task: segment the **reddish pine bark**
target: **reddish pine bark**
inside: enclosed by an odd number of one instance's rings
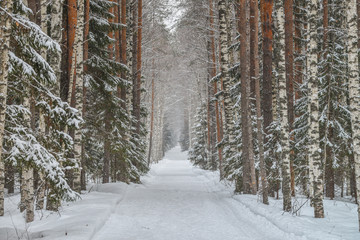
[[[263,78],[262,105],[264,120],[264,131],[266,135],[268,132],[268,127],[273,120],[272,107],[272,42],[273,38],[272,25],[273,0],[260,0],[261,11],[262,29],[263,41],[262,46],[263,44]]]
[[[90,4],[90,0],[85,0],[85,16],[84,23],[85,21],[84,30],[84,36],[85,42],[84,40],[83,59],[85,63],[88,58],[89,53],[88,50],[88,44],[89,28],[89,24]],[[86,168],[85,159],[85,148],[84,143],[82,143],[81,158],[81,163],[82,167],[81,172],[81,190],[86,190],[86,183],[85,166]],[[84,118],[86,111],[86,97],[87,89],[84,85],[83,90],[83,110],[82,115]],[[87,66],[88,65],[84,64],[84,72],[86,75],[87,71]]]
[[[294,118],[294,90],[293,85],[294,77],[293,66],[294,68],[293,41],[293,28],[294,24],[293,15],[293,0],[284,0],[285,22],[285,59],[287,94],[287,107],[288,111],[289,131],[291,132],[293,128]],[[291,186],[291,192],[292,196],[295,196],[295,177],[293,165],[294,152],[291,147],[290,154],[290,158]],[[292,138],[293,140],[293,136],[289,136]]]
[[[134,98],[134,103],[136,107],[134,109],[135,114],[137,122],[136,123],[136,131],[139,135],[140,133],[140,125],[141,115],[140,111],[141,99],[141,76],[142,56],[142,0],[138,0],[138,23],[137,44],[137,51],[136,72],[135,91],[136,98]]]
[[[76,69],[74,66],[74,75],[73,73],[74,78],[70,80],[72,65],[77,63],[76,62],[76,57],[75,59],[75,63],[72,62],[73,58],[74,50],[74,46],[75,36],[77,24],[77,1],[75,0],[68,0],[68,5],[67,3],[68,9],[68,14],[67,35],[67,41],[68,59],[68,63],[67,67],[68,71],[68,77],[67,77],[69,84],[69,88],[73,88],[70,92],[72,96],[68,96],[70,105],[74,108],[75,103],[75,99],[76,73]]]

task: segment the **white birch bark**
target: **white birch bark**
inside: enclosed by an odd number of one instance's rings
[[[309,17],[308,15],[309,23],[309,50],[307,59],[307,63],[308,75],[307,73],[309,88],[309,106],[310,124],[308,132],[309,140],[309,161],[310,181],[310,185],[312,185],[313,190],[309,193],[313,195],[312,200],[314,211],[315,218],[324,218],[323,199],[323,180],[321,176],[321,158],[320,154],[321,150],[320,147],[319,124],[319,110],[318,87],[318,83],[317,50],[317,28],[316,24],[318,4],[318,0],[312,0],[309,4]]]
[[[233,120],[233,110],[232,106],[233,106],[230,94],[231,82],[229,71],[230,68],[229,63],[228,39],[227,26],[227,9],[225,0],[219,0],[218,4],[219,10],[219,28],[220,34],[219,38],[220,44],[220,52],[221,72],[223,80],[224,94],[224,106],[225,114],[224,118],[225,126],[224,124],[225,133],[228,137],[230,146],[228,156],[234,156],[236,152],[235,139],[235,128]]]
[[[355,172],[357,196],[358,204],[358,210],[359,230],[360,232],[360,165],[360,112],[359,108],[360,102],[359,98],[360,96],[359,70],[358,68],[359,64],[358,53],[358,39],[357,30],[358,32],[356,6],[357,2],[356,0],[348,0],[347,3],[348,41],[349,50],[348,57],[349,81],[349,96],[350,100],[351,122],[353,143],[354,149],[353,148],[354,158]]]
[[[38,171],[39,179],[39,186],[37,190],[37,200],[36,209],[43,209],[44,205],[45,189],[45,181],[43,172],[40,170]],[[41,9],[40,7],[41,13],[41,28],[43,32],[47,34],[47,7],[48,1],[46,0],[41,0]],[[39,131],[40,135],[44,136],[45,134],[45,119],[44,114],[42,109],[40,107],[39,112]],[[44,59],[47,60],[47,51],[44,47],[41,51],[41,54]]]
[[[75,107],[79,112],[80,116],[83,111],[83,78],[84,74],[83,55],[84,30],[84,0],[77,0],[77,24],[75,40],[75,45],[74,43],[75,49],[76,59],[76,63],[74,62],[74,66],[76,65],[76,73],[75,96]],[[80,128],[75,130],[74,137],[74,151],[75,155],[74,156],[76,161],[78,165],[74,172],[74,190],[80,193],[81,189],[81,177],[80,173],[81,167],[82,133],[82,127],[80,124]]]
[[[25,214],[25,218],[26,222],[32,222],[34,219],[34,171],[32,167],[31,166],[30,167],[28,162],[23,162],[22,167],[22,186],[21,193],[23,201],[22,203],[25,208],[26,213]],[[25,96],[23,102],[24,108],[26,108],[30,111],[30,100],[28,96]],[[29,129],[31,128],[30,123],[32,115],[25,114],[24,119],[26,125]],[[29,93],[32,92],[28,89],[30,88],[25,88]]]
[[[63,5],[63,1],[65,0],[52,0],[51,5],[51,12],[50,35],[54,41],[55,41],[60,44],[62,39],[62,25]],[[60,87],[61,65],[61,54],[60,52],[56,52],[51,55],[50,60],[51,67],[52,67],[56,74],[57,80],[55,88],[55,94],[59,96],[60,96]]]
[[[62,35],[63,7],[64,0],[52,0],[50,4],[51,4],[50,26],[50,30],[49,34],[53,40],[60,44],[62,40]],[[49,62],[52,68],[55,72],[57,81],[54,87],[54,92],[56,96],[60,96],[60,87],[61,69],[61,65],[62,57],[61,52],[54,52],[49,56]],[[46,209],[49,210],[56,211],[60,205],[60,201],[57,199],[49,197],[55,195],[50,188],[48,189],[46,195],[47,200],[46,201]],[[65,131],[67,131],[67,127]]]
[[[11,21],[10,17],[7,13],[11,13],[12,11],[12,1],[2,1],[0,4],[1,8],[5,9],[6,12],[0,11],[0,73],[0,216],[4,216],[4,195],[5,173],[5,166],[4,161],[1,155],[2,153],[3,136],[4,132],[5,119],[6,103],[7,95],[8,77],[9,59],[8,50],[9,52],[11,29]]]
[[[279,96],[279,111],[280,115],[281,135],[280,139],[281,143],[282,150],[281,155],[282,182],[283,204],[283,211],[291,211],[291,190],[290,167],[289,144],[289,127],[288,120],[286,83],[285,60],[285,16],[284,9],[283,0],[278,0],[277,17],[278,27],[277,31],[279,35],[279,46],[280,48],[278,74],[278,82],[279,86],[278,90]]]

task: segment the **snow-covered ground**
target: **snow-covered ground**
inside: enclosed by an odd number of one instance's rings
[[[270,206],[262,205],[256,196],[244,195],[233,195],[232,188],[218,182],[218,174],[202,170],[192,166],[187,160],[186,152],[181,152],[179,146],[167,153],[164,160],[153,166],[149,174],[142,179],[143,185],[116,183],[93,186],[92,191],[81,196],[82,200],[72,203],[65,204],[58,213],[52,213],[45,211],[37,211],[36,219],[33,223],[25,225],[22,215],[17,211],[18,195],[6,198],[6,212],[5,217],[0,217],[0,240],[11,239],[36,239],[103,240],[209,240],[272,239],[277,240],[304,239],[360,239],[357,223],[357,206],[346,202],[325,200],[326,219],[314,219],[312,210],[307,202],[299,211],[300,216],[283,213],[281,200],[270,200]],[[307,200],[299,198],[296,205],[300,205]]]

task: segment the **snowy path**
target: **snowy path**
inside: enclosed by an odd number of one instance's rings
[[[270,198],[270,205],[263,205],[255,195],[233,195],[233,186],[226,186],[223,182],[219,182],[218,172],[205,171],[191,165],[187,160],[187,155],[177,147],[167,153],[164,159],[159,163],[153,165],[148,175],[142,178],[143,184],[126,184],[122,183],[94,184],[90,193],[84,192],[80,201],[65,203],[58,213],[46,211],[36,211],[35,221],[29,224],[25,224],[23,215],[18,211],[19,194],[7,197],[5,203],[6,212],[4,217],[0,217],[0,240],[38,239],[49,240],[240,240],[244,239],[249,240],[347,240],[360,239],[357,223],[357,205],[344,201],[328,200],[324,201],[326,215],[324,219],[314,219],[313,214],[313,208],[309,206],[306,198],[298,197],[292,200],[296,206],[304,205],[299,212],[301,216],[295,216],[282,212],[282,200],[277,200]]]
[[[233,200],[238,205],[242,204],[231,198],[230,194],[211,189],[213,183],[203,175],[186,160],[187,156],[180,152],[180,148],[176,148],[167,153],[166,159],[151,172],[152,176],[146,179],[142,187],[128,189],[124,198],[104,225],[94,236],[94,240],[112,239],[145,240],[198,239],[214,240],[255,239],[289,239],[290,235],[284,233],[270,223],[260,224],[258,216],[250,212],[243,214],[231,205]],[[269,226],[274,231],[269,231]]]

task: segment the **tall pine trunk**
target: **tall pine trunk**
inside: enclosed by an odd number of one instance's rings
[[[90,7],[90,0],[85,0],[84,13],[84,43],[83,48],[84,74],[88,73],[87,72],[87,65],[84,63],[88,60],[89,50],[89,35]],[[81,190],[86,190],[86,167],[85,148],[85,144],[83,141],[81,144]],[[85,117],[87,100],[86,102],[87,89],[84,83],[83,90],[83,107],[82,116]]]
[[[137,71],[138,63],[137,65],[138,55],[138,2],[137,0],[133,0],[132,2],[131,11],[132,19],[131,23],[132,33],[132,61],[131,65],[132,69],[132,107],[133,125],[135,128],[135,133],[139,135],[138,127],[139,121],[138,123],[139,118],[138,113],[140,113],[140,107],[138,103],[140,99],[138,99],[138,93],[139,93],[137,89],[138,86],[137,81]]]
[[[244,193],[252,194],[256,194],[256,182],[255,173],[254,154],[253,150],[252,127],[251,123],[250,100],[250,46],[250,0],[240,0],[240,25],[242,26],[240,29],[240,55],[241,63],[240,67],[241,83],[241,112],[242,134],[242,156],[244,164],[243,165],[243,187]]]
[[[264,121],[264,131],[266,136],[268,133],[268,128],[273,121],[272,104],[272,40],[273,42],[272,23],[273,0],[261,0],[260,3],[261,9],[262,31],[262,35],[263,39],[262,43],[263,51],[263,79],[262,86],[263,84],[262,97],[262,106]]]
[[[289,128],[289,132],[293,131],[294,117],[295,119],[294,108],[294,83],[293,85],[294,77],[294,51],[293,53],[294,37],[293,35],[294,31],[293,4],[293,0],[284,0],[285,22],[285,56],[286,72],[287,104],[288,116]],[[295,176],[293,164],[294,154],[293,148],[294,147],[290,146],[290,161],[291,183],[291,195],[295,197]],[[292,140],[294,136],[290,136]]]
[[[136,64],[136,75],[134,85],[134,92],[135,90],[134,99],[134,113],[136,120],[136,131],[140,136],[141,116],[141,78],[142,56],[142,8],[143,8],[142,4],[142,0],[138,0],[137,11],[137,19],[138,17],[137,26],[137,40],[136,45],[137,43],[136,49],[137,47],[136,53],[137,57]]]
[[[9,53],[11,30],[11,20],[9,15],[2,13],[0,16],[0,55],[1,53],[0,62],[0,95],[2,96],[0,99],[0,216],[4,216],[4,198],[5,170],[5,166],[2,154],[2,149],[4,134],[5,117],[6,105],[7,94],[9,67]],[[12,1],[2,1],[0,4],[1,8],[5,10],[9,13],[12,13]]]
[[[214,15],[213,0],[209,0],[210,20],[210,38],[211,44],[210,42],[211,54],[211,79],[215,77],[216,75],[216,60],[215,45],[214,24]],[[220,128],[221,130],[221,125],[219,113],[219,102],[217,96],[214,103],[215,104],[215,108],[216,128],[216,138],[217,144],[221,142],[222,138]],[[224,178],[223,177],[223,173],[222,154],[222,149],[219,145],[217,148],[218,152],[219,165],[220,179]],[[217,81],[214,81],[213,86],[213,96],[215,97],[218,91],[218,85]]]
[[[148,159],[147,161],[149,167],[151,162],[151,157],[153,141],[154,122],[154,110],[155,92],[155,78],[154,73],[153,71],[153,75],[151,81],[151,109],[150,126],[150,132],[149,147]],[[154,67],[154,65],[152,66]],[[154,72],[154,68],[153,69]],[[153,61],[154,63],[154,60]]]
[[[259,42],[258,36],[259,32],[259,17],[258,0],[251,0],[250,6],[251,20],[251,42],[250,40],[251,48],[251,66],[250,66],[252,81],[254,82],[256,105],[256,116],[257,138],[259,150],[260,174],[261,182],[262,200],[264,204],[269,204],[268,199],[268,191],[264,153],[264,143],[262,127],[261,99],[260,90],[260,81],[259,77],[260,73],[259,64],[259,48],[258,50]]]

